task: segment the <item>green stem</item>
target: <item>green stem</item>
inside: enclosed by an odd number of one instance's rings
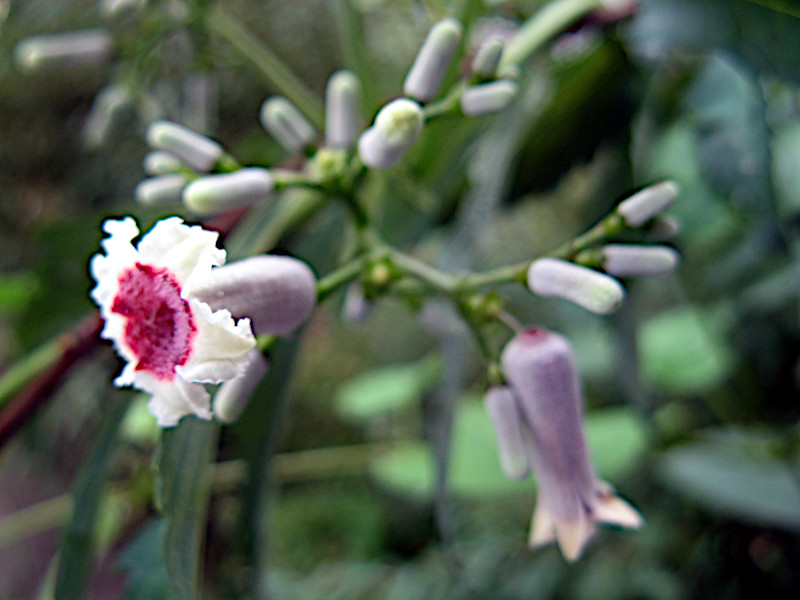
[[[216,5],[205,15],[205,22],[208,28],[223,38],[235,48],[259,70],[268,82],[295,104],[311,121],[314,125],[321,129],[324,125],[324,116],[322,104],[308,88],[274,52],[264,45],[231,16],[228,10]]]
[[[439,117],[454,114],[458,111],[459,103],[462,94],[466,88],[466,83],[460,80],[452,87],[445,97],[438,101],[425,106],[424,113],[426,121]]]
[[[625,228],[624,222],[620,216],[615,213],[611,213],[587,231],[575,238],[571,241],[566,243],[548,255],[567,260],[572,260],[579,252],[596,244],[611,236],[622,232]]]
[[[429,286],[445,295],[450,296],[454,295],[458,288],[459,280],[453,276],[443,272],[411,256],[392,248],[387,248],[387,257],[393,265],[405,274],[415,278],[425,283]]]
[[[361,271],[367,263],[367,257],[363,255],[357,259],[352,261],[330,273],[318,281],[317,286],[317,301],[321,302],[341,286],[353,280],[360,275]]]
[[[41,346],[13,365],[0,377],[0,408],[24,386],[45,370],[55,364],[64,352],[63,337],[59,336]]]
[[[601,0],[556,0],[547,4],[543,7],[523,24],[510,43],[506,45],[498,70],[499,73],[510,67],[518,66],[553,37],[581,18],[602,6]]]
[[[4,516],[0,521],[0,548],[3,548],[41,533],[63,525],[69,518],[72,512],[73,502],[70,494],[64,494],[38,503]]]

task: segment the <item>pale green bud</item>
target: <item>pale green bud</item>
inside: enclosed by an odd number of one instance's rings
[[[418,103],[406,98],[402,98],[390,102],[381,109],[376,117],[374,125],[368,129],[360,136],[358,144],[359,155],[366,165],[376,168],[389,168],[398,162],[420,135],[424,124],[424,113],[422,108]]]
[[[182,191],[187,181],[187,177],[182,174],[167,174],[145,179],[139,182],[136,186],[134,192],[136,200],[144,204],[155,205],[180,201]]]
[[[454,19],[445,19],[434,25],[429,32],[410,69],[404,82],[403,91],[408,96],[424,102],[431,100],[436,96],[459,45],[462,33],[462,25]]]
[[[677,266],[680,258],[678,252],[673,248],[668,246],[654,245],[608,244],[601,249],[603,269],[609,274],[620,277],[633,276],[653,276],[668,273],[674,270]]]
[[[501,59],[504,47],[503,41],[499,38],[493,37],[486,40],[479,48],[472,62],[471,69],[473,74],[484,79],[489,79],[494,77]]]
[[[325,103],[325,144],[330,147],[352,148],[356,141],[363,126],[362,107],[363,88],[361,82],[355,74],[346,70],[342,70],[335,73],[329,78],[326,90]]]
[[[143,169],[146,174],[151,175],[161,175],[173,173],[179,170],[182,165],[181,161],[173,154],[169,152],[156,150],[148,153],[143,160]]]
[[[153,148],[170,152],[179,158],[186,164],[199,171],[206,172],[212,168],[223,153],[223,149],[218,143],[183,126],[169,121],[160,120],[152,122],[146,132],[147,143]]]
[[[460,100],[462,112],[467,116],[478,116],[490,114],[501,111],[509,106],[517,94],[518,88],[516,83],[506,80],[502,80],[489,83],[471,86],[464,90]]]
[[[73,32],[35,36],[23,39],[16,46],[14,50],[14,56],[17,66],[23,71],[31,73],[45,69],[58,69],[70,67],[77,67],[93,66],[106,62],[110,57],[112,49],[112,40],[110,34],[102,29],[87,29]]]
[[[266,131],[290,153],[299,153],[312,146],[317,138],[317,133],[311,124],[290,101],[281,96],[272,96],[263,103],[260,112],[260,120]]]
[[[527,276],[528,287],[534,293],[544,297],[559,297],[570,301],[586,309],[599,314],[609,314],[615,311],[621,306],[625,293],[620,283],[611,277],[593,270],[564,260],[553,258],[542,258],[534,261],[529,268]]]
[[[672,181],[665,181],[645,188],[621,202],[615,211],[622,216],[627,226],[632,227],[639,227],[657,215],[666,210],[675,202],[679,193],[679,189],[676,183]]]
[[[232,173],[210,175],[196,179],[187,185],[182,196],[184,204],[194,212],[201,215],[212,214],[234,206],[247,205],[265,199],[274,192],[274,180],[270,172],[266,169],[254,167],[240,169]]]

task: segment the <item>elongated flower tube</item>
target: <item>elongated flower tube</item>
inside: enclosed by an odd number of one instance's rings
[[[272,96],[263,103],[260,112],[260,120],[266,131],[290,153],[299,153],[313,145],[317,137],[317,133],[312,125],[289,100],[281,96]]]
[[[134,196],[140,203],[151,205],[165,204],[180,201],[181,197],[182,191],[187,182],[187,178],[184,174],[166,174],[144,179],[137,184],[134,190]]]
[[[678,264],[680,256],[674,248],[668,246],[658,245],[608,244],[601,249],[603,269],[609,274],[620,277],[633,276],[653,276],[668,273],[674,270]]]
[[[199,178],[189,183],[183,191],[183,200],[185,205],[197,214],[205,215],[214,213],[235,206],[251,204],[267,198],[274,190],[274,180],[269,170],[258,167],[249,167],[230,173],[211,175]]]
[[[328,81],[325,98],[325,144],[329,147],[349,149],[353,147],[363,126],[362,107],[362,99],[363,91],[361,82],[355,74],[346,70],[341,70],[333,74]]]
[[[517,400],[528,436],[528,458],[533,466],[538,486],[537,502],[532,521],[529,543],[532,548],[556,541],[567,561],[577,560],[596,530],[596,522],[608,523],[630,528],[638,528],[643,523],[640,514],[626,502],[615,495],[611,487],[595,477],[584,436],[582,420],[582,397],[572,349],[568,341],[561,336],[542,329],[530,329],[517,334],[503,350],[501,362],[507,384]]]
[[[622,216],[627,226],[636,228],[641,226],[670,207],[677,199],[679,192],[678,185],[671,181],[665,181],[645,188],[621,202],[617,207],[616,212]]]
[[[516,83],[508,80],[502,80],[468,87],[462,94],[460,101],[462,112],[467,116],[480,116],[495,113],[503,110],[509,106],[517,94],[518,87]]]
[[[241,375],[248,363],[248,352],[256,345],[248,318],[235,321],[225,308],[213,308],[190,292],[194,284],[206,281],[214,269],[225,262],[225,251],[216,248],[217,233],[186,225],[177,217],[161,220],[133,247],[132,240],[139,235],[138,227],[131,217],[120,220],[107,220],[102,227],[109,236],[100,242],[106,254],[95,254],[90,261],[90,271],[97,284],[90,293],[105,322],[100,336],[112,341],[117,352],[126,362],[123,372],[113,381],[118,386],[132,386],[152,394],[149,407],[161,427],[175,426],[183,416],[192,414],[204,419],[211,419],[210,397],[202,384],[222,382]],[[255,295],[250,301],[257,304],[261,299]]]
[[[519,402],[510,388],[497,386],[489,389],[484,399],[484,404],[493,426],[498,447],[498,453],[501,467],[505,475],[512,479],[520,479],[530,473],[529,446]]]
[[[402,98],[393,101],[384,106],[376,116],[374,124],[361,135],[358,142],[358,152],[364,164],[374,168],[390,168],[398,162],[418,138],[422,131],[424,120],[424,113],[422,108],[418,103],[406,98]]]
[[[246,408],[254,391],[267,372],[268,368],[268,363],[259,349],[255,348],[248,353],[248,363],[242,374],[221,384],[214,396],[213,405],[213,412],[216,419],[225,424],[233,424],[238,420]]]
[[[404,94],[419,101],[426,102],[433,99],[438,93],[440,87],[460,43],[462,32],[462,25],[454,19],[449,18],[439,22],[431,28],[406,77],[403,86]]]
[[[102,29],[88,29],[73,32],[43,35],[26,38],[20,41],[14,49],[14,56],[17,66],[25,72],[32,73],[47,69],[55,69],[78,66],[83,67],[93,66],[106,62],[110,57],[112,49],[112,40],[110,34]]]
[[[248,317],[252,323],[253,331],[258,335],[284,335],[290,333],[308,318],[316,304],[316,280],[312,271],[304,262],[290,257],[261,255],[232,263],[211,271],[206,278],[194,280],[190,293],[208,304],[214,310],[225,308],[236,317]],[[257,303],[252,300],[258,298]]]
[[[223,153],[223,149],[218,143],[183,126],[169,121],[158,120],[150,124],[146,133],[147,142],[152,148],[169,152],[181,159],[184,163],[197,170],[203,172],[211,170]]]
[[[529,268],[527,276],[529,289],[534,293],[546,297],[560,297],[598,314],[609,314],[615,311],[621,306],[625,293],[620,283],[611,277],[588,268],[555,258],[542,258],[534,261]]]

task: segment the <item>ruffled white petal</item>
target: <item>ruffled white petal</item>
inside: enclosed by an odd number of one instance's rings
[[[206,383],[217,383],[237,376],[243,373],[248,363],[248,352],[256,345],[249,319],[241,319],[235,322],[228,310],[219,310],[213,313],[207,303],[191,298],[190,303],[197,331],[193,343],[193,351],[188,361],[183,365],[176,368],[176,372],[187,380]]]
[[[210,409],[210,396],[202,385],[188,382],[179,377],[175,377],[171,382],[157,384],[150,389],[142,385],[138,385],[143,381],[137,379],[137,386],[153,394],[147,406],[156,418],[159,426],[164,427],[176,426],[183,416],[194,415],[202,419],[210,420],[212,415]]]
[[[201,277],[209,272],[212,267],[225,263],[225,251],[216,247],[218,233],[206,230],[199,226],[186,226],[179,217],[171,217],[158,222],[148,234],[142,238],[138,246],[138,251],[142,261],[155,266],[168,268],[182,285],[187,285],[192,277]]]

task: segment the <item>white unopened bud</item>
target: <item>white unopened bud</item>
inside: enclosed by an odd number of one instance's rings
[[[135,187],[134,194],[136,200],[144,204],[152,205],[165,204],[180,201],[181,197],[182,191],[187,182],[187,177],[182,174],[167,174],[145,179],[139,182]]]
[[[234,206],[251,204],[264,199],[274,192],[274,178],[267,169],[257,167],[241,168],[233,173],[206,176],[197,179],[188,184],[183,192],[183,201],[186,206],[196,213],[203,215],[213,213]]]
[[[676,201],[679,191],[677,184],[672,181],[665,181],[646,188],[621,202],[616,209],[618,214],[622,216],[626,224],[630,227],[639,227],[657,215],[666,210]]]
[[[610,244],[603,247],[601,251],[603,260],[602,265],[604,270],[609,274],[622,277],[631,276],[652,276],[664,274],[673,271],[679,262],[679,253],[673,248],[668,246],[648,245]]]
[[[316,303],[316,280],[312,271],[304,262],[290,257],[259,255],[212,269],[208,276],[192,285],[191,294],[207,304],[214,310],[227,309],[235,318],[250,317],[255,335],[287,335],[309,317]]]
[[[73,32],[35,36],[21,40],[14,49],[15,62],[21,70],[31,73],[44,69],[58,69],[68,67],[88,67],[98,65],[107,61],[111,55],[112,47],[112,39],[108,32],[102,29],[89,29]]]
[[[147,143],[153,148],[170,152],[179,158],[190,167],[203,172],[208,171],[212,168],[223,153],[222,147],[216,142],[185,127],[173,122],[160,120],[151,123],[146,132]]]
[[[143,8],[147,0],[100,0],[100,11],[102,16],[107,17],[113,17],[128,11],[132,12]]]
[[[225,424],[233,424],[238,420],[246,408],[254,391],[268,370],[268,363],[259,348],[253,348],[247,355],[248,362],[242,374],[221,384],[214,397],[213,412],[216,419]]]
[[[406,95],[424,102],[433,99],[437,94],[458,47],[461,39],[462,27],[460,23],[454,19],[445,19],[434,25],[429,32],[411,67],[404,81],[403,90]]]
[[[471,70],[473,74],[481,78],[488,79],[494,77],[501,59],[504,46],[503,41],[497,37],[493,37],[486,40],[479,48],[472,62]]]
[[[341,314],[344,319],[353,323],[361,323],[367,319],[374,307],[374,302],[366,298],[364,295],[363,287],[358,283],[354,283],[346,290],[343,301]]]
[[[368,129],[359,137],[358,150],[362,160],[366,165],[376,168],[388,168],[397,163],[418,138],[421,133],[424,122],[424,113],[422,108],[418,103],[406,98],[402,98],[393,101],[384,106],[379,112],[372,127]]]
[[[325,144],[330,147],[352,148],[356,141],[363,126],[362,107],[362,84],[355,74],[346,70],[335,72],[329,79],[326,90],[325,125]]]
[[[468,87],[462,94],[460,101],[462,112],[467,116],[480,116],[502,111],[511,104],[518,90],[517,83],[506,80],[492,82]]]
[[[151,175],[161,175],[174,173],[180,169],[182,164],[178,158],[174,154],[164,151],[150,151],[143,159],[143,169],[146,174]]]
[[[126,86],[113,84],[102,89],[96,96],[83,127],[82,134],[83,142],[88,149],[96,149],[105,142],[112,128],[114,120],[119,112],[131,104],[133,98]]]
[[[292,103],[282,96],[272,96],[263,103],[260,112],[260,120],[266,131],[290,153],[300,153],[313,144],[318,136],[314,128]]]
[[[609,314],[615,311],[621,306],[625,293],[620,283],[611,277],[593,270],[564,260],[553,258],[542,258],[534,261],[529,268],[527,276],[528,287],[533,293],[546,297],[560,297],[598,314]]]
[[[491,387],[484,398],[485,407],[492,423],[498,448],[498,455],[501,467],[505,475],[512,479],[521,479],[530,473],[530,466],[527,456],[527,448],[529,444],[525,439],[523,418],[517,401],[509,387]]]

